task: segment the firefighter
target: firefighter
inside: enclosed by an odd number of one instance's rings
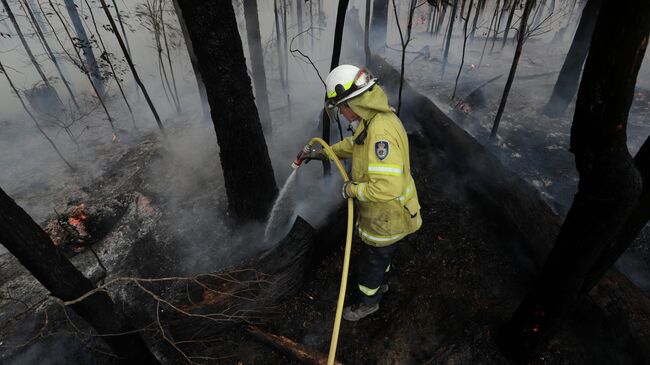
[[[400,120],[389,105],[386,94],[369,71],[350,65],[341,65],[332,70],[326,80],[326,107],[333,111],[337,109],[348,121],[354,134],[333,145],[332,149],[339,159],[352,159],[351,180],[342,186],[343,199],[354,198],[357,208],[356,230],[363,243],[360,254],[357,272],[357,295],[354,304],[344,308],[343,317],[349,321],[357,321],[377,311],[382,294],[388,291],[388,276],[391,269],[391,260],[397,248],[397,243],[420,228],[422,223],[416,189],[410,170],[408,137]],[[311,159],[328,159],[322,150],[311,154]]]

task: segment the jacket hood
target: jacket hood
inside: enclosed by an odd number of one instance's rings
[[[349,100],[347,103],[354,113],[360,116],[363,120],[370,121],[377,113],[392,112],[388,102],[387,96],[382,88],[376,83],[371,89],[354,98]]]

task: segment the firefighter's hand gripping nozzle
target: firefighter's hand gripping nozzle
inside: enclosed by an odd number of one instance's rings
[[[311,150],[312,144],[308,144],[303,147],[303,148],[298,154],[296,158],[291,165],[291,166],[294,170],[299,168],[302,164],[305,159],[309,154]]]

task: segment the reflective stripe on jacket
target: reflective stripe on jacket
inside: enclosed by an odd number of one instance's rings
[[[409,149],[408,139],[402,123],[389,107],[386,95],[379,85],[374,85],[370,90],[350,100],[348,104],[353,111],[363,119],[352,137],[348,137],[332,146],[333,150],[339,158],[352,158],[352,168],[351,177],[354,193],[357,199],[357,229],[362,240],[371,245],[380,247],[389,245],[398,241],[407,235],[419,229],[422,223],[415,184],[410,172]],[[367,136],[363,144],[356,145],[354,141],[361,133],[367,125]]]

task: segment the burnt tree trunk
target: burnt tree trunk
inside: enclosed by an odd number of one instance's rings
[[[577,90],[583,65],[589,51],[589,46],[602,0],[589,0],[583,10],[579,24],[555,85],[550,99],[544,108],[544,114],[550,117],[559,117],[563,115],[566,109],[575,95]]]
[[[598,260],[593,266],[588,274],[582,289],[583,294],[587,294],[600,279],[614,264],[633,242],[650,219],[650,138],[648,138],[643,145],[634,158],[634,164],[641,175],[642,179],[642,188],[641,195],[633,210],[615,237],[600,255]]]
[[[117,27],[105,1],[106,0],[100,0],[101,5],[108,20],[113,30],[119,45],[131,70],[135,80],[141,91],[145,97],[147,103],[155,119],[161,133],[165,136],[165,130],[157,111],[148,93],[135,68],[135,66],[123,40],[120,34],[116,31]]]
[[[296,5],[297,25],[298,27],[297,31],[298,35],[300,33],[304,30],[303,25],[303,14],[302,1],[305,1],[303,0],[296,0]],[[299,47],[302,48],[303,46],[303,38],[302,34],[297,36],[298,37]]]
[[[57,250],[50,238],[28,214],[0,189],[0,241],[38,281],[56,297],[64,301],[74,301],[95,288],[94,284],[80,273],[61,252]],[[110,297],[104,291],[99,291],[76,303],[69,306],[98,332],[117,355],[123,358],[128,363],[155,364],[159,362],[148,349],[139,334],[117,313]]]
[[[365,5],[364,29],[364,50],[365,60],[366,66],[370,61],[371,53],[370,46],[369,42],[370,30],[371,0],[366,0]]]
[[[526,3],[524,7],[524,11],[521,18],[520,29],[518,33],[518,41],[506,84],[492,128],[490,138],[496,137],[497,132],[501,117],[502,117],[510,90],[515,76],[518,64],[526,37],[526,32],[528,20],[534,1],[535,0],[526,0]]]
[[[280,28],[280,17],[279,17],[277,0],[274,0],[274,14],[276,37],[277,52],[278,62],[278,69],[280,81],[284,90],[287,87],[285,83],[284,72],[284,64],[282,52],[282,44]]]
[[[250,79],[247,74],[242,45],[236,22],[235,14],[231,3],[219,1],[206,2],[198,0],[177,0],[177,5],[183,17],[199,63],[199,69],[205,82],[212,118],[220,148],[220,157],[223,168],[225,185],[229,203],[229,210],[240,219],[265,219],[277,194],[277,188],[265,140],[254,101]],[[255,163],[254,169],[248,165]],[[206,28],[214,31],[207,32]]]
[[[519,3],[519,0],[514,0],[511,6],[510,12],[508,17],[504,31],[504,34],[502,40],[502,49],[506,46],[507,39],[514,15],[517,7]],[[525,32],[525,28],[520,28],[520,32],[518,33]]]
[[[549,256],[533,287],[504,328],[499,341],[501,347],[508,356],[519,361],[527,359],[549,337],[554,334],[581,299],[587,288],[583,288],[593,270],[598,270],[599,259],[607,250],[608,244],[628,235],[626,225],[635,218],[635,208],[640,201],[641,177],[627,148],[626,139],[627,116],[632,102],[637,75],[645,53],[650,32],[650,3],[640,0],[621,3],[610,0],[605,0],[596,22],[590,49],[578,95],[571,136],[571,149],[574,154],[580,179],[577,193]],[[648,153],[642,151],[641,160]]]
[[[266,135],[272,134],[272,127],[266,80],[266,75],[264,65],[263,50],[261,42],[257,4],[257,0],[244,0],[243,3],[246,26],[247,39],[251,61],[253,82],[255,89],[255,93],[261,124]]]
[[[451,100],[455,99],[457,88],[459,80],[464,64],[466,52],[466,46],[468,37],[467,30],[473,4],[473,0],[470,0],[463,30],[463,46],[462,51],[461,62],[455,80],[454,88],[452,93]],[[480,3],[477,7],[476,13],[478,14],[480,7]],[[461,14],[461,21],[462,19],[462,12]]]
[[[89,40],[76,6],[73,0],[64,0],[65,6],[77,36],[78,46],[83,50],[83,54],[86,60],[87,67],[94,82],[94,85],[99,95],[103,97],[105,93],[103,82],[97,62],[93,52],[92,46]],[[116,27],[112,28],[117,31]]]
[[[455,20],[456,13],[458,8],[458,0],[454,0],[454,2],[450,16],[449,25],[446,40],[444,46],[443,59],[441,71],[441,77],[443,79],[446,68],[448,62],[448,58],[451,39],[453,32],[453,28]]]
[[[385,48],[386,44],[387,30],[388,4],[388,0],[373,0],[370,33],[370,48],[373,53],[382,52]]]

